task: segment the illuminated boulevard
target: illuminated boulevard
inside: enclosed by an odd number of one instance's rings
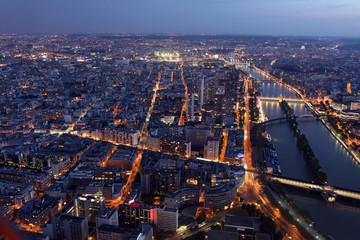
[[[153,91],[153,95],[149,109],[144,123],[142,129],[140,133],[140,142],[138,150],[137,156],[133,163],[131,172],[125,185],[123,186],[122,191],[120,197],[116,199],[111,201],[109,205],[117,208],[124,203],[130,193],[131,188],[132,184],[134,181],[137,174],[139,173],[141,161],[145,146],[148,126],[149,122],[153,109],[156,98],[157,93],[161,79],[163,70],[163,66],[162,66],[160,71]]]
[[[290,227],[290,224],[286,224],[284,219],[279,216],[275,215],[279,215],[277,211],[272,206],[269,201],[263,198],[260,193],[261,189],[260,185],[254,180],[254,175],[250,172],[246,172],[245,178],[241,192],[244,199],[246,203],[254,203],[258,206],[260,206],[261,210],[270,215],[275,222],[281,227],[282,232],[286,235],[288,230],[292,229],[292,235],[298,239],[302,239],[300,234],[296,231]],[[252,152],[251,144],[250,139],[250,132],[251,124],[250,120],[249,97],[249,79],[245,77],[244,87],[245,85],[245,106],[244,135],[244,156],[246,165],[244,166],[248,169],[253,169]],[[261,201],[262,204],[258,205],[258,201]]]
[[[184,86],[185,92],[185,97],[181,113],[179,123],[178,125],[181,126],[183,126],[185,122],[186,114],[187,105],[188,99],[188,88],[184,79],[183,73],[183,69],[181,66],[181,79]],[[171,77],[173,80],[173,72],[171,72]]]

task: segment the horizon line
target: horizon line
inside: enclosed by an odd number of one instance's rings
[[[127,36],[154,36],[152,35],[161,36],[173,37],[184,36],[218,36],[241,37],[289,37],[312,38],[347,38],[360,39],[360,36],[348,36],[314,35],[294,35],[288,34],[290,35],[284,34],[251,34],[229,33],[154,33],[144,33],[138,32],[140,33],[132,32],[134,33],[126,32],[35,32],[33,33],[29,32],[30,33],[21,32],[23,33],[17,32],[7,33],[0,33],[0,35],[71,35],[118,35]]]

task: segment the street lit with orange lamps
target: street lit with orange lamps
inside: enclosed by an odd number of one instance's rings
[[[271,216],[275,215],[275,210],[268,201],[261,197],[261,188],[254,178],[253,173],[247,171],[246,173],[244,182],[240,191],[246,203],[253,203],[258,205],[258,201],[259,202],[263,203],[259,205],[262,211]],[[244,130],[244,149],[245,169],[253,169],[252,156],[252,151],[250,139],[250,130],[251,126],[250,117],[249,110],[250,112],[249,105],[249,97],[248,93],[249,87],[249,80],[250,79],[246,78],[244,83],[245,89],[245,107],[246,113],[245,111]],[[273,217],[273,221],[274,220],[281,226],[279,219]],[[286,233],[287,232],[286,228],[283,228],[282,232]]]
[[[226,149],[227,147],[228,133],[224,131],[223,131],[222,135],[223,139],[222,138],[222,143],[219,159],[220,162],[224,162],[225,160]]]
[[[157,93],[161,79],[164,67],[164,65],[162,65],[160,70],[159,73],[157,81],[153,90],[153,95],[149,109],[144,124],[140,133],[140,143],[139,148],[145,149],[145,143],[147,134],[147,130],[149,122],[153,109],[156,99]]]
[[[183,126],[185,122],[186,114],[187,105],[188,99],[187,100],[188,96],[188,88],[186,83],[184,79],[183,72],[183,68],[181,65],[181,78],[185,91],[185,97],[184,102],[183,104],[181,113],[179,123],[178,125],[181,126]]]
[[[293,227],[293,224],[283,216],[281,214],[278,208],[274,207],[270,200],[265,196],[264,197],[262,187],[254,178],[254,174],[250,171],[246,171],[245,179],[240,192],[246,203],[253,203],[260,208],[262,212],[263,212],[272,218],[276,222],[278,226],[280,231],[285,235],[290,236],[289,239],[305,239],[296,227]],[[246,78],[244,83],[245,89],[245,105],[244,132],[244,149],[245,169],[250,170],[254,169],[253,165],[252,156],[252,150],[250,138],[250,134],[251,124],[250,120],[249,87],[249,78]],[[319,234],[315,233],[318,239],[322,237]]]
[[[250,130],[251,126],[250,119],[249,97],[248,93],[249,85],[249,79],[246,78],[244,83],[245,89],[245,103],[244,130],[244,152],[245,160],[247,167],[252,169],[253,168],[252,159],[252,151],[250,139]]]
[[[128,178],[126,183],[123,187],[121,194],[117,199],[113,200],[111,200],[109,205],[117,208],[124,203],[130,193],[131,188],[132,184],[134,181],[136,176],[139,172],[140,168],[140,165],[143,153],[144,150],[140,149],[138,150],[138,154],[133,164],[131,172]]]
[[[146,140],[148,124],[151,116],[156,98],[157,93],[161,79],[164,65],[163,67],[163,64],[159,73],[158,78],[153,91],[153,95],[149,109],[144,124],[140,133],[140,142],[137,156],[133,164],[131,172],[129,176],[125,185],[123,186],[121,194],[117,199],[110,201],[110,206],[118,207],[124,203],[128,196],[129,196],[132,184],[134,181],[136,176],[140,171],[140,165],[143,154],[145,148],[145,144]]]
[[[117,111],[120,103],[119,101],[118,103],[114,109],[113,114],[114,117],[118,116],[117,115]]]

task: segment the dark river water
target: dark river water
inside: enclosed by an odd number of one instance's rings
[[[360,191],[360,166],[319,120],[298,120],[301,132],[306,135],[308,141],[328,178],[328,183],[333,186]],[[297,203],[299,207],[309,210],[317,228],[323,232],[333,237],[338,240],[353,239],[360,239],[360,210],[359,205],[350,206],[339,202],[332,204],[328,203],[315,193],[309,194],[303,192],[300,194],[289,194]],[[275,144],[283,176],[307,181],[311,180],[307,171],[305,161],[302,156],[296,145],[296,140],[287,123],[287,122],[266,126],[266,131],[271,135],[273,143]],[[297,98],[296,94],[288,88],[280,84],[268,81],[263,81],[259,83],[261,88],[261,96],[272,97],[281,97]],[[274,101],[263,100],[261,104],[264,114],[269,120],[286,116],[281,109],[278,102]],[[289,103],[294,110],[295,115],[302,115],[311,114],[304,103]],[[251,74],[255,80],[268,80],[251,68],[244,68],[242,69]]]

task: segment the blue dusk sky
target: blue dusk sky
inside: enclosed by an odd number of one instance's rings
[[[344,0],[340,1],[330,0],[1,0],[0,7],[0,33],[170,33],[193,34],[224,34],[247,35],[293,35],[320,36],[341,36],[360,37],[360,0]]]

